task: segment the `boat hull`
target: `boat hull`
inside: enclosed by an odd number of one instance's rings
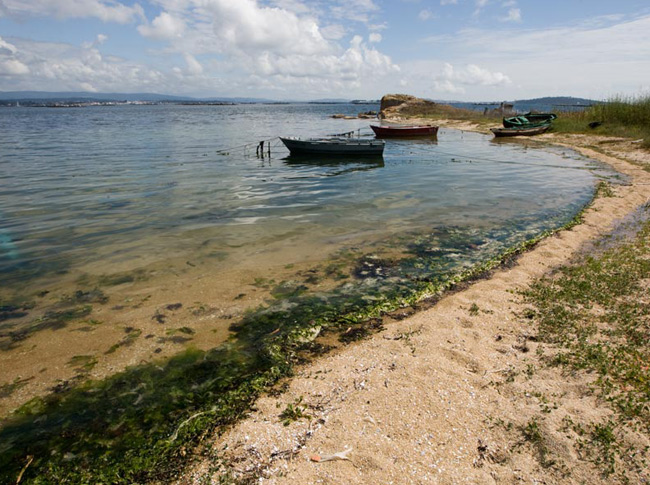
[[[503,137],[526,136],[532,136],[544,133],[550,128],[550,124],[545,124],[545,125],[529,128],[491,128],[491,130],[496,137]]]
[[[284,138],[280,136],[280,139],[289,150],[292,155],[311,155],[309,154],[344,156],[375,156],[382,155],[384,150],[385,142],[381,140],[361,140],[342,138],[312,139]]]
[[[427,136],[436,136],[438,131],[438,126],[423,125],[419,126],[385,126],[369,125],[377,137],[404,137]]]
[[[528,113],[528,114],[512,117],[506,117],[502,119],[504,128],[522,127],[526,127],[530,128],[539,126],[550,123],[557,118],[557,115],[553,113],[535,113],[537,114]]]

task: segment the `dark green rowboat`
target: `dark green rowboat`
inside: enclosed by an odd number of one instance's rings
[[[553,113],[527,113],[527,114],[511,117],[507,117],[503,118],[503,126],[506,128],[526,127],[531,128],[535,126],[540,126],[544,124],[550,124],[553,120],[557,118],[557,115]]]

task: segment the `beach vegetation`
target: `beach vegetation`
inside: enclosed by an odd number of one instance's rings
[[[647,304],[647,279],[650,272],[650,222],[644,222],[632,238],[609,243],[598,252],[584,256],[579,260],[535,282],[523,294],[526,302],[531,306],[524,318],[538,326],[538,339],[550,349],[542,354],[542,360],[546,365],[562,367],[574,373],[593,374],[593,391],[613,412],[611,419],[580,424],[566,423],[565,429],[579,430],[576,448],[600,467],[605,476],[624,475],[625,471],[648,468],[648,449],[638,449],[634,440],[626,438],[636,432],[650,433],[650,350],[647,343],[650,332],[650,310]]]
[[[525,441],[529,443],[537,453],[539,462],[543,468],[547,468],[552,466],[555,464],[555,460],[549,459],[549,451],[542,425],[537,417],[533,417],[522,427],[521,432]]]
[[[479,314],[480,309],[476,303],[474,302],[469,308],[469,314],[472,316],[478,316]]]
[[[580,112],[562,113],[557,119],[553,121],[552,128],[554,132],[563,133],[578,133],[628,138],[634,140],[641,140],[641,147],[650,148],[650,94],[636,96],[613,96],[601,103],[597,103]]]
[[[303,404],[303,396],[301,396],[292,403],[288,403],[284,410],[280,413],[279,417],[282,422],[284,426],[288,426],[293,422],[297,421],[301,419],[310,419],[313,417],[306,412],[306,408]]]
[[[650,94],[642,94],[634,96],[615,95],[606,100],[587,107],[579,111],[565,112],[560,112],[558,118],[553,121],[551,131],[558,133],[575,133],[627,138],[640,141],[641,146],[650,150]],[[479,126],[486,129],[502,122],[502,116],[498,110],[489,110],[485,112],[474,110],[458,108],[448,105],[436,103],[405,105],[399,112],[400,116],[437,120],[456,120],[469,121]]]

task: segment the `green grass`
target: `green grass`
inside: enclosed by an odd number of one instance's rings
[[[605,122],[618,123],[635,126],[650,126],[650,94],[645,96],[631,97],[616,96],[611,98],[604,103],[596,105],[590,108],[589,114]]]
[[[293,422],[302,419],[311,419],[312,416],[306,412],[306,406],[303,405],[303,397],[301,396],[293,403],[289,403],[279,416],[284,426],[288,426]]]
[[[547,365],[563,367],[571,372],[582,372],[593,375],[595,392],[615,412],[612,420],[605,423],[589,423],[589,439],[581,439],[577,447],[596,464],[600,466],[604,476],[616,475],[622,479],[626,471],[647,467],[648,449],[635,449],[634,443],[626,443],[624,430],[633,430],[648,435],[650,431],[650,349],[647,342],[650,337],[650,306],[648,302],[648,283],[650,275],[650,222],[645,222],[633,240],[621,242],[597,255],[590,255],[573,265],[563,267],[554,274],[543,278],[533,284],[523,295],[530,307],[522,316],[535,323],[539,331],[538,339],[553,350],[542,355]]]
[[[604,102],[590,107],[583,112],[577,113],[562,113],[553,123],[553,131],[561,133],[585,133],[609,136],[623,137],[633,139],[643,139],[642,147],[650,149],[650,95],[634,97],[614,96]],[[599,122],[600,126],[593,128],[588,127],[591,122]]]

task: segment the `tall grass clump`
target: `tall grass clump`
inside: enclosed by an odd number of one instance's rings
[[[592,106],[586,114],[591,119],[602,122],[603,130],[614,135],[635,137],[644,139],[643,146],[650,149],[650,94],[636,96],[614,96],[603,103]]]
[[[626,125],[650,128],[650,94],[634,97],[614,96],[603,103],[592,106],[589,111],[592,116],[605,123],[618,123]]]

